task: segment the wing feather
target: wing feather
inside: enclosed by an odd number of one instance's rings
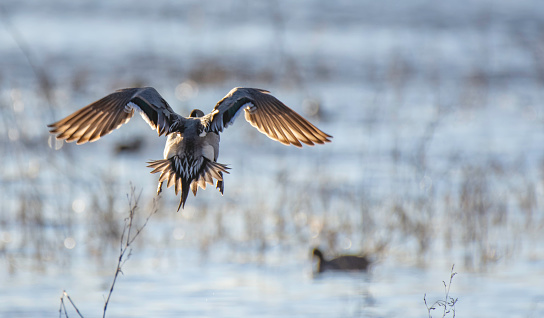
[[[158,92],[153,87],[146,87],[144,88],[131,88],[121,89],[94,102],[77,111],[63,119],[49,125],[50,129],[50,133],[55,134],[57,139],[64,139],[68,142],[76,141],[79,144],[96,141],[126,123],[133,117],[136,109],[148,124],[161,135],[168,133],[169,129],[173,122],[183,120],[183,117],[176,114]]]
[[[321,144],[329,142],[332,137],[319,129],[273,96],[266,90],[251,88],[234,88],[221,100],[216,105],[212,113],[206,116],[209,123],[207,127],[208,131],[212,131],[218,133],[232,124],[242,111],[245,110],[245,118],[249,123],[271,139],[275,140],[287,145],[291,144],[302,148],[301,142],[308,145]]]
[[[283,138],[280,142],[287,145],[292,144],[298,147],[301,147],[301,145],[297,138],[295,137],[293,132],[289,125],[290,121],[290,116],[286,116],[279,111],[275,116],[271,116],[270,114],[266,114],[274,121],[273,126],[275,129]],[[267,103],[267,107],[275,107],[275,105]]]
[[[304,135],[299,127],[300,124],[296,125],[296,120],[295,118],[291,118],[288,116],[283,116],[283,117],[290,129],[288,130],[291,134],[292,139],[290,139],[292,143],[294,141],[298,142],[299,140],[306,144],[310,143],[310,140]]]

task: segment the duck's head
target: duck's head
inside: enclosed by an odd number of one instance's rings
[[[314,257],[318,257],[322,262],[323,259],[323,255],[321,251],[317,248],[314,248],[312,252],[312,254]]]
[[[204,116],[204,112],[198,109],[193,109],[191,112],[189,117],[202,117]]]

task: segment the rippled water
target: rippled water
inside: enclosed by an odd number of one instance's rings
[[[142,224],[156,188],[156,176],[148,174],[143,162],[161,158],[163,143],[138,117],[108,137],[89,145],[49,144],[45,125],[118,88],[137,85],[155,86],[178,112],[186,114],[195,106],[207,111],[233,86],[264,87],[334,137],[332,144],[299,150],[270,141],[241,120],[222,134],[220,162],[232,166],[223,198],[212,188],[188,199],[186,210],[176,214],[177,200],[170,189],[162,195],[160,208],[138,238],[118,280],[107,313],[112,317],[186,316],[191,317],[420,317],[428,315],[422,296],[433,302],[444,297],[442,280],[448,282],[452,264],[456,264],[450,295],[459,299],[455,309],[458,317],[544,317],[543,180],[544,108],[542,104],[544,6],[538,1],[379,2],[331,1],[229,1],[77,2],[55,0],[47,1],[4,1],[0,36],[0,150],[3,155],[0,190],[0,317],[48,317],[58,315],[61,292],[66,289],[85,317],[99,316],[113,277],[123,219],[127,216],[129,183],[142,193],[137,223]],[[319,244],[328,254],[370,252],[376,263],[368,273],[333,273],[314,277],[310,249]],[[133,154],[116,154],[115,148],[138,136],[146,147]],[[38,81],[36,72],[46,74],[48,82]],[[306,106],[320,105],[318,115]],[[78,316],[68,305],[70,318]]]

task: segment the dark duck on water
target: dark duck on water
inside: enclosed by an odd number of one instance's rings
[[[327,271],[366,271],[371,263],[366,256],[344,255],[330,260],[326,260],[323,255],[323,253],[317,248],[313,248],[312,255],[318,259],[317,268],[317,272],[320,273]]]

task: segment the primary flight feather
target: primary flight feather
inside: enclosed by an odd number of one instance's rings
[[[92,103],[61,120],[49,125],[51,133],[59,139],[80,144],[97,140],[128,122],[137,110],[143,118],[158,134],[167,136],[163,160],[150,161],[148,167],[154,168],[151,173],[160,173],[157,193],[161,193],[163,181],[167,183],[167,188],[174,186],[176,195],[181,191],[181,196],[178,210],[184,206],[190,189],[196,197],[198,187],[205,189],[207,184],[212,184],[217,180],[216,186],[223,195],[223,175],[229,168],[225,165],[217,162],[219,151],[219,133],[232,124],[243,109],[246,121],[270,138],[287,145],[302,147],[302,143],[309,145],[320,144],[330,141],[331,136],[323,132],[273,96],[266,90],[251,88],[234,88],[216,104],[212,112],[206,115],[200,110],[196,109],[192,111],[189,117],[179,116],[153,87],[121,89]]]

